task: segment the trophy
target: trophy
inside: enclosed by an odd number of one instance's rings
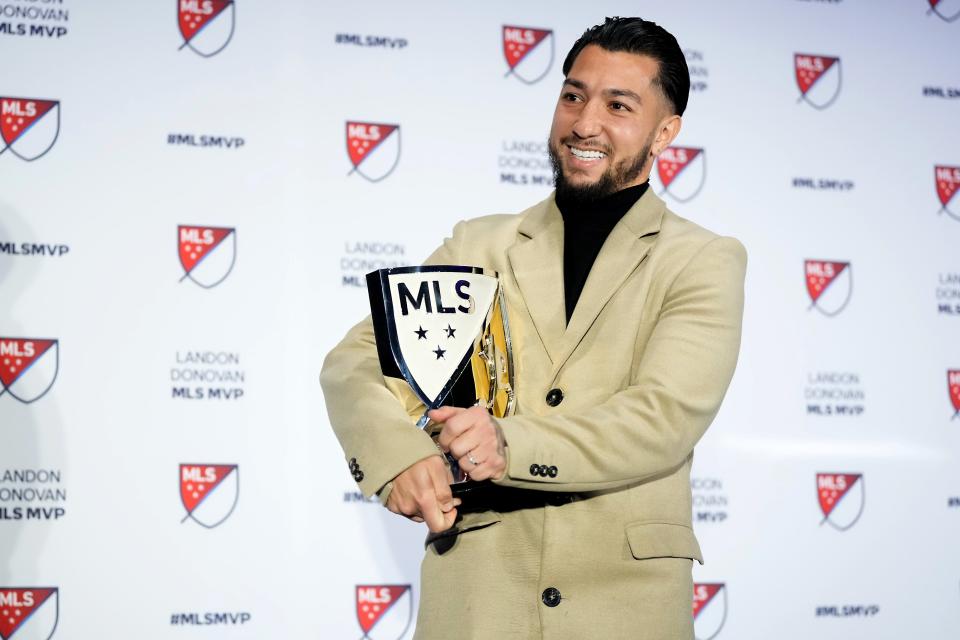
[[[477,267],[453,265],[385,268],[369,273],[366,278],[379,359],[383,375],[404,379],[427,409],[415,425],[435,437],[439,434],[425,412],[445,405],[462,407],[483,406],[495,417],[506,417],[514,411],[515,402],[512,348],[503,293],[496,273]],[[453,457],[447,454],[446,458],[454,478],[453,492],[459,495],[479,484],[470,480]]]

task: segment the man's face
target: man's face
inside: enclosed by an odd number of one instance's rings
[[[649,160],[667,146],[679,130],[679,118],[671,114],[659,88],[651,84],[658,72],[658,62],[647,56],[624,52],[609,52],[596,45],[588,45],[578,55],[564,82],[554,116],[549,139],[550,154],[554,164],[558,195],[590,200],[647,181],[652,164]]]

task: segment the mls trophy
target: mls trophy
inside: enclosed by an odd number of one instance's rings
[[[384,376],[404,379],[427,409],[415,424],[436,439],[438,433],[426,412],[444,405],[463,407],[484,406],[494,417],[506,417],[514,411],[515,403],[513,354],[503,293],[496,273],[477,267],[453,265],[385,268],[367,274],[366,279],[380,364]],[[447,454],[446,459],[454,478],[452,489],[455,495],[462,495],[481,483],[470,480],[453,457]]]

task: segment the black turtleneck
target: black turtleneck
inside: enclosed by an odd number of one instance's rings
[[[587,204],[567,202],[558,198],[557,204],[564,221],[564,286],[567,322],[569,322],[592,267],[607,237],[626,212],[636,203],[645,192],[649,183],[645,183],[624,189]]]

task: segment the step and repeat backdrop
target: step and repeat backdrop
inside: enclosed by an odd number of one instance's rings
[[[652,186],[675,212],[745,243],[750,257],[741,362],[724,407],[695,454],[693,519],[707,562],[694,568],[692,610],[698,639],[953,638],[960,628],[960,0],[715,2],[342,2],[227,0],[0,0],[0,574],[0,639],[66,638],[412,638],[425,527],[394,516],[359,493],[328,424],[317,376],[325,354],[368,309],[363,275],[377,268],[419,263],[464,217],[522,211],[552,189],[546,141],[565,54],[582,31],[609,15],[642,15],[676,33],[691,69],[692,93],[682,133],[654,167]]]

